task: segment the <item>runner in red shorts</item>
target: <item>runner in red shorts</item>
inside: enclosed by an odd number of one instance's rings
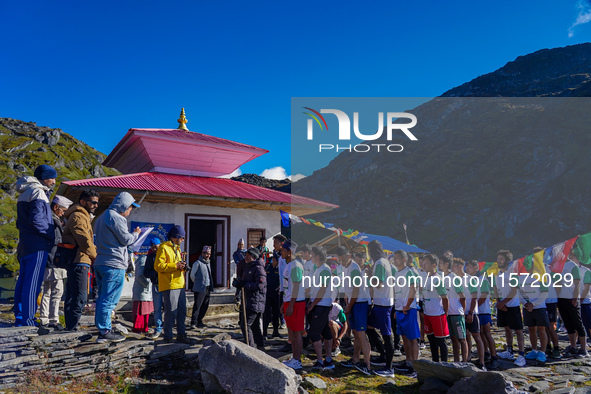
[[[443,285],[442,277],[437,274],[438,258],[435,254],[428,254],[423,259],[423,269],[429,274],[423,284],[421,289],[424,300],[424,316],[425,314],[424,326],[425,332],[429,340],[432,356],[432,361],[437,362],[442,361],[447,363],[448,353],[448,349],[444,339],[449,336],[449,332],[446,315],[448,307],[448,302],[446,289]]]

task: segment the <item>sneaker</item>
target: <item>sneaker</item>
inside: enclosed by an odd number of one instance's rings
[[[539,351],[537,357],[536,356],[536,361],[545,363],[547,360],[546,354],[543,352]]]
[[[281,339],[284,337],[277,331],[275,332],[273,332],[272,337],[273,338],[277,338]]]
[[[539,353],[542,353],[536,350],[532,350],[525,355],[525,359],[530,360],[538,359],[537,358]]]
[[[162,334],[162,332],[160,331],[156,331],[151,335],[151,339],[155,339],[159,338]]]
[[[477,368],[485,372],[487,371],[487,368],[482,364],[478,361],[477,361],[473,363]]]
[[[520,355],[519,355],[516,360],[515,359],[514,365],[521,367],[525,366],[526,365],[526,361],[524,356]]]
[[[563,357],[567,357],[568,358],[572,357],[577,353],[577,349],[575,348],[574,350],[570,345],[566,347],[562,353]]]
[[[401,350],[399,349],[394,349],[394,351],[393,355],[396,356],[401,356],[402,354]]]
[[[335,357],[341,354],[341,351],[339,347],[338,347],[333,351],[332,352],[332,357]]]
[[[40,325],[38,328],[37,334],[40,335],[47,335],[52,331],[47,328],[48,327],[44,325]]]
[[[100,343],[113,342],[121,342],[126,340],[126,337],[120,334],[115,333],[111,331],[109,331],[105,334],[101,335],[97,338],[96,342]]]
[[[514,358],[514,354],[512,352],[508,351],[505,351],[497,353],[497,357],[504,359],[511,360],[515,359]]]
[[[587,358],[589,357],[589,353],[587,351],[584,347],[581,347],[577,353],[576,356],[578,358]]]
[[[554,349],[553,349],[551,353],[550,358],[555,359],[561,359],[562,357],[562,355],[560,349],[556,348]]]
[[[395,378],[395,372],[393,368],[391,369],[385,369],[375,370],[374,373],[375,374],[382,377],[391,378]]]
[[[489,352],[485,352],[484,360],[486,364],[487,363],[491,361],[491,354]]]
[[[371,365],[380,366],[386,366],[386,359],[380,356],[373,356],[375,357],[371,357],[370,360]]]
[[[501,366],[496,358],[494,359],[491,358],[491,361],[487,364],[487,368],[492,370],[497,369]]]
[[[394,366],[394,370],[399,373],[407,375],[405,374],[409,373],[413,368],[412,367],[407,365],[406,362],[407,361],[401,361],[403,362],[397,364]]]
[[[163,340],[164,343],[172,343],[174,342],[173,338],[164,337]]]
[[[331,370],[335,368],[334,361],[331,359],[330,361],[326,360],[323,363],[323,369],[326,370]]]
[[[359,362],[355,364],[354,363],[354,368],[366,375],[370,375],[372,374],[372,370],[366,366],[365,362]]]
[[[302,369],[302,365],[300,361],[292,358],[286,362],[284,362],[284,365],[295,370],[300,370]]]
[[[324,366],[323,362],[317,360],[313,366],[310,368],[317,370],[321,370],[325,367]]]
[[[63,331],[66,329],[59,323],[52,323],[54,324],[49,324],[48,328],[49,327],[54,329],[54,331]]]
[[[426,346],[424,342],[421,342],[419,345],[419,349],[426,349]]]
[[[192,345],[195,342],[191,339],[185,334],[186,335],[178,335],[175,342],[180,343]]]
[[[417,376],[417,374],[413,367],[411,366],[412,367],[407,367],[407,370],[404,372],[402,372],[403,375],[410,378],[416,378]]]
[[[347,368],[354,368],[356,363],[351,360],[353,359],[349,359],[349,360],[344,361],[340,363],[341,366]]]

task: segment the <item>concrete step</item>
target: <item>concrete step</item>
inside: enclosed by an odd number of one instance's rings
[[[215,292],[210,294],[210,305],[214,305],[233,304],[235,303],[235,293],[233,292]]]

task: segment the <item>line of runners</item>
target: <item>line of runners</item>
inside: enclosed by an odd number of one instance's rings
[[[474,340],[479,358],[473,363],[482,370],[499,368],[497,357],[513,360],[516,366],[526,366],[526,358],[544,362],[548,358],[587,357],[586,334],[591,328],[591,271],[580,263],[580,257],[571,252],[561,275],[555,275],[555,281],[546,287],[534,278],[532,265],[529,274],[516,280],[508,271],[513,256],[507,249],[497,252],[498,276],[482,276],[476,260],[463,261],[447,251],[439,257],[434,254],[426,254],[420,258],[420,269],[415,269],[411,255],[400,250],[387,258],[380,243],[375,240],[368,245],[370,263],[366,262],[365,253],[353,257],[345,247],[339,247],[336,252],[338,263],[334,269],[328,266],[326,251],[320,247],[298,246],[288,240],[281,249],[280,273],[283,296],[282,310],[288,330],[293,356],[283,364],[297,370],[302,368],[301,356],[305,333],[318,355],[314,368],[334,369],[332,357],[347,327],[337,322],[341,305],[354,338],[354,354],[341,366],[355,368],[365,374],[392,377],[397,373],[416,377],[412,363],[419,355],[420,340],[427,336],[434,362],[448,362],[447,338],[451,337],[454,362],[469,361]],[[506,350],[498,353],[491,331],[491,299],[496,300],[497,325],[505,330]],[[571,344],[561,352],[556,331],[559,312]],[[461,281],[440,280],[449,277],[479,276],[478,286],[470,285],[476,281],[464,281],[468,286],[454,285]],[[402,337],[405,360],[393,366],[393,356],[399,352],[399,336]],[[524,325],[528,327],[532,350],[525,355],[523,329]],[[350,278],[335,290],[330,287],[330,276]],[[372,277],[371,286],[354,286],[364,274]],[[404,276],[407,286],[388,286],[392,278],[396,284]],[[513,349],[513,333],[518,341],[517,358]],[[372,346],[379,352],[380,357],[369,357]],[[304,283],[324,283],[328,285],[304,287]],[[572,275],[572,280],[564,282],[563,277]],[[311,280],[302,281],[307,274]],[[326,355],[322,357],[322,344]]]

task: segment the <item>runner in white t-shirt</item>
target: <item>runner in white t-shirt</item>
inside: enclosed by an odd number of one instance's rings
[[[403,338],[406,359],[404,364],[400,364],[395,367],[396,371],[413,377],[416,373],[412,366],[412,362],[418,359],[420,331],[418,319],[417,302],[419,294],[418,288],[420,284],[420,278],[412,265],[413,264],[411,256],[405,251],[400,250],[394,253],[394,261],[397,271],[394,277],[395,289],[395,303],[394,307],[396,312],[397,327],[397,331]]]
[[[465,309],[465,316],[467,335],[466,339],[468,352],[466,353],[471,353],[471,337],[473,337],[476,345],[479,358],[479,362],[474,364],[479,368],[486,370],[485,363],[485,351],[480,332],[480,324],[478,314],[478,291],[479,287],[478,278],[467,275],[464,271],[464,267],[465,263],[462,259],[454,258],[452,266],[453,273],[463,279],[464,284],[463,286],[464,290],[463,294],[466,300]],[[471,354],[467,354],[468,359]],[[464,362],[468,362],[467,358]]]
[[[391,317],[393,302],[393,287],[388,285],[391,280],[391,274],[392,270],[389,262],[385,257],[382,245],[379,241],[375,240],[368,243],[368,251],[371,258],[374,263],[372,279],[377,286],[371,288],[373,303],[373,307],[368,318],[368,328],[366,332],[371,344],[375,345],[380,354],[378,360],[372,359],[372,364],[386,367],[374,371],[376,375],[384,377],[395,377],[395,373],[392,367],[392,363],[394,352],[392,337]],[[378,336],[376,329],[380,330],[383,341]]]
[[[343,337],[347,333],[348,323],[343,308],[337,302],[333,302],[331,310],[329,314],[329,323],[331,331],[333,338],[333,343],[332,356],[335,357],[341,353],[340,348],[340,344]]]
[[[580,262],[579,258],[580,248],[576,247],[569,253],[569,259],[565,262],[562,274],[561,286],[558,290],[558,308],[569,338],[570,344],[563,352],[564,357],[575,357],[580,358],[587,357],[588,353],[586,349],[586,331],[583,324],[581,316],[581,309],[579,305],[580,296],[581,278],[579,266]],[[581,348],[577,350],[577,333]]]
[[[425,330],[429,342],[432,355],[433,362],[447,362],[448,354],[448,350],[445,338],[449,337],[449,332],[447,323],[446,312],[449,306],[447,297],[447,293],[442,281],[442,276],[436,273],[439,260],[435,254],[426,254],[422,260],[422,266],[427,274],[421,288],[421,296],[424,301],[424,308]]]
[[[282,246],[281,253],[286,262],[286,266],[282,274],[282,285],[284,293],[284,303],[282,308],[285,318],[287,328],[293,351],[293,357],[283,363],[293,369],[298,370],[302,368],[300,360],[303,346],[302,332],[304,328],[305,305],[304,292],[301,285],[303,274],[303,267],[300,262],[294,259],[296,249],[297,245],[288,239]]]
[[[591,283],[591,270],[587,267],[580,264],[580,275],[581,279],[580,288],[581,313],[582,321],[587,332],[591,337],[591,289],[590,291]]]
[[[351,258],[349,250],[344,245],[337,248],[336,253],[343,271],[341,278],[344,278],[343,288],[347,301],[345,312],[354,335],[354,353],[352,358],[341,363],[342,366],[350,368],[354,367],[366,375],[371,375],[370,353],[371,348],[365,332],[367,328],[368,304],[370,300],[369,293],[367,289],[364,285],[361,268]],[[364,363],[360,363],[359,358],[361,353],[363,353]]]
[[[323,247],[313,245],[311,253],[312,261],[315,266],[310,294],[310,303],[306,309],[309,325],[308,335],[318,358],[313,368],[318,369],[334,369],[334,364],[332,360],[332,351],[333,339],[329,324],[329,314],[332,308],[333,293],[331,287],[331,273],[330,268],[326,264],[326,253]],[[323,362],[322,353],[322,338],[324,343],[326,358]]]
[[[539,274],[533,275],[534,271],[534,264],[532,263],[528,270],[527,275],[522,275],[520,279],[520,284],[519,291],[524,303],[523,313],[524,325],[528,328],[532,350],[525,355],[526,359],[534,359],[540,362],[546,362],[546,356],[545,352],[548,341],[546,330],[550,323],[546,306],[546,301],[548,289],[544,284]],[[540,340],[540,349],[537,348],[538,336]]]
[[[453,262],[453,256],[448,254],[443,254],[439,259],[439,269],[442,273],[442,278],[447,295],[449,306],[447,313],[447,319],[450,336],[452,339],[452,345],[454,357],[454,362],[460,362],[460,353],[463,360],[467,360],[468,355],[468,351],[466,339],[466,329],[464,312],[466,307],[463,295],[463,288],[461,278],[457,277],[451,270]]]
[[[479,282],[478,297],[478,316],[482,340],[485,350],[485,363],[487,360],[487,356],[490,356],[490,361],[485,365],[490,369],[495,369],[499,368],[499,363],[496,354],[496,344],[492,335],[491,328],[492,323],[491,316],[491,308],[490,297],[491,287],[488,278],[484,273],[480,275],[478,263],[476,260],[469,260],[465,266],[465,272],[469,275],[477,278]]]
[[[499,328],[504,327],[507,347],[506,351],[498,353],[499,357],[504,359],[513,360],[513,335],[512,331],[514,331],[517,337],[519,355],[513,364],[522,367],[526,365],[524,349],[523,323],[518,292],[519,286],[519,282],[517,274],[508,270],[509,264],[513,258],[513,254],[508,250],[499,250],[497,253],[497,263],[499,270],[499,274],[494,277],[493,286],[497,300],[497,324]]]

